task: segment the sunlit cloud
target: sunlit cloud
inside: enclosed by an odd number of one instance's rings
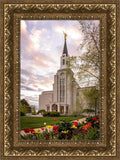
[[[80,42],[81,42],[83,38],[83,34],[81,30],[80,31],[80,26],[79,21],[69,20],[58,20],[60,21],[54,20],[43,20],[45,21],[39,20],[30,20],[32,21],[26,20],[21,20],[21,99],[24,98],[32,105],[38,106],[39,94],[43,93],[41,91],[52,90],[53,88],[54,76],[59,68],[60,68],[60,57],[62,54],[64,43],[64,36],[63,32],[66,32],[68,36],[67,37],[67,44],[68,52],[70,56],[77,56],[84,52],[85,50],[86,49],[80,50],[79,48]],[[99,21],[94,21],[94,23],[97,27],[99,25]]]

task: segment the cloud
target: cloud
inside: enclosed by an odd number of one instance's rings
[[[76,25],[74,23],[71,25],[69,24],[66,28],[66,24],[59,25],[59,24],[55,27],[55,31],[61,34],[64,32],[67,33],[68,37],[66,38],[70,39],[69,38],[73,40],[73,39],[76,40],[82,39],[83,34],[82,33],[80,29],[80,26],[78,25],[79,23],[78,21],[77,24],[78,27],[76,27]]]
[[[21,20],[21,30],[22,34],[25,34],[27,31],[27,26],[25,21],[23,20]]]
[[[57,21],[57,20],[43,20],[38,21],[34,20],[22,20],[21,23],[21,97],[26,98],[30,104],[38,105],[39,93],[40,95],[42,91],[48,90],[52,90],[52,86],[54,78],[54,76],[59,68],[60,68],[60,57],[62,54],[64,42],[64,38],[63,31],[67,33],[68,34],[67,39],[67,44],[68,52],[70,56],[75,55],[75,56],[81,54],[82,50],[79,50],[79,45],[82,40],[83,36],[82,31],[81,33],[79,21],[61,20]],[[95,26],[96,25],[100,24],[99,23],[98,21],[94,21]]]
[[[21,89],[24,90],[33,91],[37,91],[35,89],[22,85],[21,84]]]
[[[44,29],[38,30],[37,30],[33,28],[31,31],[31,32],[30,36],[29,36],[32,42],[34,49],[37,50],[40,48],[40,41],[42,40],[43,36],[47,31],[47,30],[43,28]]]
[[[26,90],[36,91],[40,91],[40,92],[44,90],[46,90],[46,88],[50,88],[52,89],[53,80],[54,76],[54,73],[53,75],[51,71],[50,74],[41,75],[41,73],[37,74],[36,73],[34,74],[23,69],[22,68],[21,74],[22,72],[21,77],[21,89],[23,90],[27,89]]]
[[[24,26],[21,27],[21,48],[22,52],[21,57],[21,61],[22,67],[26,66],[26,65],[28,66],[31,68],[34,67],[35,66],[42,68],[47,68],[53,63],[55,63],[54,57],[53,57],[51,53],[51,55],[47,55],[48,50],[50,50],[50,47],[44,47],[46,46],[41,44],[43,44],[42,40],[46,39],[44,38],[44,34],[47,32],[46,29],[39,30],[33,29],[32,28],[30,33],[26,30],[26,25],[25,21],[24,21],[20,24]],[[46,48],[46,50],[44,50],[44,54],[42,51],[41,53],[42,48]],[[25,29],[23,29],[24,27]],[[23,32],[24,31],[26,32]],[[45,45],[45,42],[44,43]],[[30,66],[33,66],[31,67]]]

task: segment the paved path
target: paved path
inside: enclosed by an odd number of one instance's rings
[[[80,123],[86,120],[86,118],[82,118],[82,119],[73,120],[72,122],[76,121]]]

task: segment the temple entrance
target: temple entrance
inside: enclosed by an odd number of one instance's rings
[[[58,106],[55,104],[53,104],[52,107],[52,112],[57,112],[58,110]]]
[[[50,106],[47,106],[47,112],[51,111],[50,110]]]
[[[60,106],[60,112],[61,114],[64,113],[64,106]]]

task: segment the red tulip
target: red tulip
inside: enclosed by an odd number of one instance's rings
[[[57,134],[59,132],[55,130],[55,134]]]
[[[84,127],[82,127],[82,130],[86,131],[86,128]]]
[[[96,120],[96,117],[93,117],[92,120]]]
[[[25,129],[24,131],[25,133],[29,133],[30,131],[30,129]]]
[[[101,120],[98,119],[95,121],[99,122]]]
[[[78,122],[74,121],[74,124],[75,126],[78,125]]]
[[[33,133],[34,133],[34,129],[30,129],[30,132]]]
[[[91,123],[86,124],[89,126],[91,126]]]
[[[57,119],[54,119],[55,122]]]
[[[58,128],[58,126],[53,126],[53,130],[57,130]]]

